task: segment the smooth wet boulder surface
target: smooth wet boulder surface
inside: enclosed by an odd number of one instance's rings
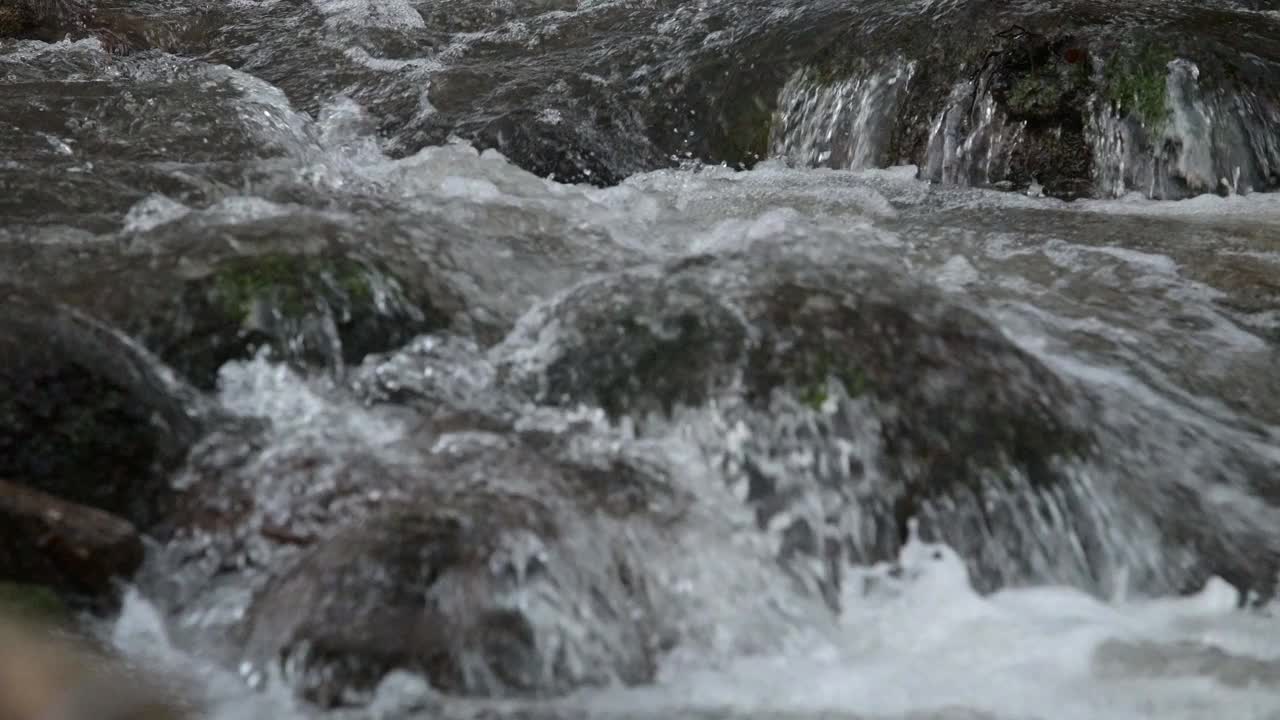
[[[478,495],[429,503],[434,509],[410,506],[390,509],[317,544],[292,569],[266,587],[249,612],[254,628],[247,645],[250,656],[281,663],[286,676],[307,699],[326,707],[343,704],[374,689],[387,673],[398,669],[422,673],[438,691],[473,696],[553,696],[584,685],[645,683],[654,675],[653,640],[647,637],[642,588],[628,585],[642,570],[583,555],[600,536],[556,525],[558,518],[535,501]]]
[[[1089,401],[972,312],[927,289],[904,282],[890,266],[815,261],[762,246],[742,255],[697,258],[586,283],[531,313],[507,342],[512,349],[528,344],[550,347],[532,363],[514,362],[500,368],[509,383],[541,402],[571,406],[584,401],[633,418],[716,402],[754,431],[728,472],[758,514],[759,526],[781,532],[783,556],[840,557],[859,562],[891,559],[906,533],[906,520],[932,506],[979,496],[1034,504],[1075,484],[1061,465],[1089,456],[1094,443],[1084,421]],[[1000,584],[1013,565],[974,549],[981,582]],[[827,509],[810,518],[791,511],[815,495],[831,495]],[[811,455],[817,464],[785,469],[789,452]],[[1022,569],[1047,568],[1038,548],[1030,549]],[[1087,559],[1063,559],[1061,565],[1089,572]]]
[[[307,142],[306,133],[293,113],[280,107],[280,91],[232,70],[157,53],[141,53],[128,57],[112,56],[97,40],[83,40],[68,47],[30,42],[11,42],[0,48],[0,76],[5,82],[5,93],[0,96],[0,151],[7,160],[0,167],[0,216],[4,228],[28,237],[42,229],[66,224],[97,233],[120,230],[129,208],[158,192],[174,203],[207,204],[238,193],[260,173],[239,164],[265,163],[299,151]],[[67,73],[79,78],[79,82],[63,82]],[[150,138],[150,143],[133,142],[139,136]]]

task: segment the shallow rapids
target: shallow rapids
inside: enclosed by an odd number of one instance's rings
[[[104,2],[103,13],[135,16],[134,53],[107,53],[117,35],[0,40],[0,420],[0,477],[127,519],[145,539],[145,561],[129,567],[122,604],[91,624],[125,658],[173,681],[208,720],[537,719],[1159,720],[1280,718],[1280,371],[1280,237],[1279,48],[1280,13],[1256,0],[1141,2],[1109,16],[1095,2],[752,2],[273,0],[200,4]]]
[[[914,180],[910,168],[859,172],[786,170],[767,166],[742,175],[708,168],[641,175],[612,190],[561,188],[530,177],[499,160],[454,148],[360,171],[394,174],[404,167],[439,168],[417,174],[417,203],[439,192],[461,214],[498,206],[573,225],[614,247],[604,264],[617,266],[775,242],[803,247],[810,253],[853,251],[891,258],[908,273],[982,308],[1013,340],[1063,374],[1099,389],[1117,414],[1156,415],[1203,439],[1199,462],[1221,467],[1215,444],[1238,442],[1275,459],[1275,310],[1244,305],[1252,296],[1243,268],[1280,262],[1273,240],[1280,229],[1280,204],[1271,196],[1156,203],[1141,199],[1065,203],[983,191],[939,189]],[[976,593],[963,560],[950,547],[915,541],[901,550],[897,564],[853,569],[846,580],[840,618],[826,619],[817,605],[747,563],[767,563],[755,537],[748,518],[740,518],[682,541],[696,558],[687,590],[700,597],[701,647],[678,650],[662,661],[653,687],[581,691],[556,701],[459,700],[440,697],[411,675],[386,678],[366,711],[334,711],[341,717],[1040,718],[1271,718],[1280,712],[1280,628],[1267,606],[1246,608],[1238,591],[1216,577],[1191,596],[1148,598],[1125,586],[1122,572],[1100,596],[1053,584]],[[388,447],[405,431],[402,422],[355,410],[345,391],[324,379],[306,382],[267,361],[224,367],[221,402],[234,411],[274,420],[281,443],[322,442],[336,454],[348,443]],[[584,428],[589,443],[630,443],[678,472],[714,514],[741,515],[691,435],[722,433],[695,414],[673,424],[657,419],[648,433],[613,425],[587,409],[532,413],[528,424]],[[210,685],[211,718],[315,717],[279,686],[252,692],[238,673],[204,666],[198,647],[175,651],[149,623],[161,622],[145,599],[135,597],[116,624],[116,637],[131,653],[177,653],[180,663]],[[413,373],[426,373],[433,391],[466,406],[503,405],[504,399],[484,396],[503,352],[538,353],[517,347],[480,356],[441,349],[428,365],[389,366],[390,381],[409,385]],[[1265,526],[1269,510],[1223,486],[1219,499]],[[1134,457],[1123,462],[1150,462],[1186,470],[1188,457]],[[1147,436],[1146,451],[1175,452],[1176,441]],[[1163,564],[1155,547],[1129,549]],[[437,153],[449,153],[449,165],[434,164]],[[755,593],[771,595],[763,609]]]

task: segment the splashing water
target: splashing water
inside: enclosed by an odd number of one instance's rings
[[[966,2],[862,3],[437,2],[327,0],[310,4],[238,3],[179,51],[109,58],[98,41],[0,44],[4,148],[0,281],[51,285],[71,297],[112,304],[81,268],[100,257],[162,269],[182,281],[217,271],[220,253],[338,250],[372,253],[394,281],[340,277],[341,290],[386,316],[408,287],[425,287],[441,326],[344,361],[343,308],[324,307],[325,373],[264,351],[220,365],[211,399],[227,414],[171,479],[197,529],[155,538],[148,564],[103,636],[131,661],[167,672],[216,720],[312,718],[1060,718],[1280,718],[1280,625],[1256,575],[1279,555],[1274,522],[1280,449],[1280,389],[1274,372],[1280,328],[1280,196],[1263,193],[1279,159],[1268,95],[1216,91],[1208,64],[1174,56],[1136,90],[1168,111],[1157,134],[1097,95],[1086,105],[1095,199],[1046,199],[1047,178],[1030,178],[1018,194],[979,188],[1006,175],[1033,122],[1011,118],[994,74],[952,78],[917,48],[847,64],[798,57],[795,36],[833,42],[836,61],[866,38],[925,21],[952,29]],[[398,502],[450,509],[480,529],[535,506],[557,525],[544,533],[537,516],[459,549],[442,572],[458,606],[484,589],[536,642],[531,675],[611,680],[551,697],[461,698],[408,667],[383,668],[363,707],[318,708],[295,697],[289,667],[268,623],[244,629],[285,570],[333,558],[311,549]],[[1061,425],[1083,424],[1096,454],[1045,467],[1006,458],[977,470],[949,458],[990,449],[947,446],[987,407],[1042,408],[1051,451]],[[349,619],[356,632],[391,640],[448,635],[401,608]],[[963,475],[976,485],[890,508],[887,495],[936,464],[926,483]],[[702,144],[726,138],[769,156],[748,170],[690,160]],[[332,594],[356,596],[387,579],[380,558],[359,557],[339,569],[367,583]],[[251,304],[259,321],[310,301],[288,288]],[[509,669],[468,646],[463,676]],[[765,100],[728,102],[743,74],[761,83]],[[279,619],[307,605],[287,592],[268,597]],[[839,353],[813,353],[808,318],[839,318],[813,332]],[[601,187],[555,181],[607,173],[620,182]],[[1039,472],[1062,484],[1023,503]],[[81,119],[48,125],[23,93],[42,98],[50,117]],[[262,657],[248,657],[241,634],[264,636]],[[911,360],[921,375],[895,385],[894,368]],[[801,376],[768,384],[768,361]],[[838,571],[824,554],[827,540],[844,542]],[[680,137],[662,146],[621,126]],[[937,91],[904,130],[904,108]],[[497,500],[451,505],[477,487]],[[1135,2],[1124,22],[1158,11]],[[1003,427],[973,431],[998,446]],[[879,367],[868,346],[893,348]],[[237,339],[270,322],[230,328]]]

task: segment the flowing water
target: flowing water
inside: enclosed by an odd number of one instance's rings
[[[1280,561],[1280,193],[1280,94],[1280,7],[1260,2],[1127,4],[1107,33],[1154,27],[1191,47],[1242,30],[1231,61],[1169,59],[1156,85],[1168,114],[1158,135],[1094,96],[1076,135],[1089,140],[1091,167],[1052,179],[1018,175],[1036,122],[1001,111],[997,72],[939,80],[937,46],[920,28],[990,27],[990,18],[1093,17],[1096,3],[824,2],[739,3],[654,0],[247,0],[196,5],[176,0],[111,7],[137,15],[151,50],[112,56],[98,39],[0,40],[0,284],[34,289],[121,326],[201,389],[200,411],[220,418],[166,478],[183,499],[175,516],[154,524],[147,563],[102,631],[129,658],[174,675],[212,718],[1083,718],[1280,718],[1280,625],[1272,598]],[[164,345],[128,320],[182,294],[177,285],[226,261],[304,251],[357,257],[387,271],[356,287],[337,270],[317,269],[330,291],[373,299],[368,318],[324,306],[291,320],[289,294],[253,300],[243,329],[284,341],[245,356],[194,359],[200,348]],[[437,571],[421,582],[445,618],[469,617],[468,602],[519,615],[531,640],[517,650],[463,645],[447,682],[393,659],[368,678],[312,651],[307,639],[360,650],[429,636],[397,583],[436,560],[401,556],[434,540],[395,525],[388,543],[362,534],[389,508],[419,503],[459,514],[493,576]],[[740,142],[736,122],[762,112],[773,119],[762,136]],[[936,104],[907,131],[915,88],[933,89]],[[376,326],[388,342],[355,352],[359,328]],[[1223,86],[1205,79],[1225,66],[1255,68]],[[748,145],[758,153],[744,170],[726,156]],[[834,79],[830,58],[856,57]]]

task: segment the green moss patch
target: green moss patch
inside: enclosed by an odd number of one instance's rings
[[[1144,126],[1152,130],[1162,127],[1169,114],[1166,86],[1168,71],[1167,66],[1175,57],[1171,49],[1161,44],[1149,44],[1119,51],[1107,61],[1104,71],[1104,95],[1122,115],[1128,115],[1136,119]]]
[[[287,317],[298,317],[313,309],[317,293],[326,289],[337,290],[353,302],[369,300],[372,296],[369,269],[350,258],[333,258],[279,254],[269,254],[238,259],[219,268],[213,278],[213,288],[226,313],[243,317],[251,314],[255,301],[270,300],[273,308]]]

